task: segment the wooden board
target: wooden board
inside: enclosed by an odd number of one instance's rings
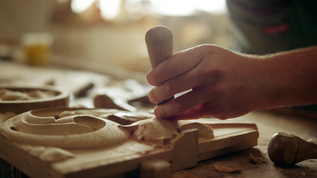
[[[12,117],[1,115],[0,140],[0,157],[13,165],[31,177],[93,177],[112,176],[139,169],[142,162],[154,159],[164,160],[170,163],[171,171],[175,171],[196,166],[199,161],[257,146],[257,139],[259,135],[256,125],[251,123],[237,123],[233,120],[223,121],[212,119],[205,119],[176,122],[170,122],[155,119],[151,113],[131,113],[117,110],[70,108],[62,109],[46,109],[34,110]],[[130,124],[119,124],[123,119],[129,120]]]

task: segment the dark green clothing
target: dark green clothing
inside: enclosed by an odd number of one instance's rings
[[[265,54],[288,50],[303,47],[317,45],[317,0],[227,0],[227,4],[230,17],[232,20],[234,34],[236,38],[238,51],[239,50],[245,53],[260,54]]]

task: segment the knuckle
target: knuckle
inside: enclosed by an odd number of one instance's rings
[[[155,77],[151,76],[152,77],[147,77],[147,79],[148,83],[154,86],[158,86],[159,84],[159,83]]]
[[[148,97],[151,103],[157,103],[158,101],[155,93],[155,89],[153,89],[148,93]]]
[[[170,80],[166,82],[165,85],[166,85],[165,88],[166,91],[165,92],[170,95],[171,95],[175,94],[176,88],[177,90],[176,85],[173,81]]]

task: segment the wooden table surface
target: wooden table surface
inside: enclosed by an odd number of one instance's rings
[[[251,149],[199,162],[198,166],[196,167],[172,173],[172,178],[203,177],[201,178],[214,177],[275,177],[279,178],[290,177],[317,177],[317,160],[315,159],[307,160],[299,163],[291,167],[281,167],[274,165],[268,157],[267,148],[268,143],[273,134],[277,132],[284,132],[296,135],[306,140],[311,140],[317,144],[317,117],[312,117],[300,116],[296,114],[287,114],[279,112],[265,111],[256,111],[234,119],[242,119],[256,123],[258,127],[260,135],[258,141],[258,145]],[[217,172],[214,167],[215,163],[220,163],[228,167],[241,169],[241,172],[237,173],[225,173]],[[1,63],[0,67],[0,71],[5,71],[10,71],[15,78],[21,78],[21,74],[17,75],[21,70],[21,66],[18,66],[19,70],[8,70],[8,66],[14,69],[14,65]],[[265,162],[257,164],[251,163],[249,161],[249,156],[251,152],[255,156],[259,156],[264,158]],[[78,103],[82,104],[87,102],[91,102],[91,96],[87,95],[84,97],[75,97],[73,103]],[[91,75],[90,72],[87,81],[100,81],[100,75]],[[8,82],[10,74],[6,73],[5,78],[1,80],[1,76],[0,74],[0,81]],[[0,165],[1,176],[9,174],[3,174],[3,167],[5,163],[2,161]],[[88,76],[86,72],[78,72],[80,78],[84,75]],[[35,71],[31,68],[24,69],[24,74],[28,71]],[[107,75],[105,79],[107,84],[111,83]],[[75,80],[77,73],[71,73]],[[40,71],[37,71],[35,75],[39,75]],[[132,178],[136,174],[131,174]],[[17,174],[19,175],[14,177],[18,177],[22,174]],[[95,76],[97,80],[93,80]]]
[[[317,143],[317,118],[310,118],[292,115],[287,115],[274,112],[269,112],[260,111],[256,112],[253,112],[236,119],[243,119],[251,121],[257,124],[260,135],[258,141],[258,145],[254,148],[239,152],[208,160],[200,162],[197,167],[177,172],[172,174],[172,177],[176,178],[181,177],[200,177],[204,178],[211,177],[255,177],[259,178],[261,177],[265,178],[270,177],[284,178],[295,177],[317,177],[317,160],[315,159],[306,160],[290,167],[283,167],[277,166],[268,158],[267,147],[268,143],[273,134],[277,132],[284,132],[296,135],[306,140],[311,140],[315,143]],[[215,170],[214,166],[217,162],[229,167],[242,169],[240,173],[220,173]],[[250,152],[255,156],[260,156],[264,158],[265,162],[257,164],[251,163],[249,159]]]

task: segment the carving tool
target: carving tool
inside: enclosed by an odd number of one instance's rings
[[[313,159],[317,158],[317,145],[313,143],[305,141],[297,136],[280,132],[273,135],[268,145],[268,154],[271,160],[275,163],[281,165],[287,166],[292,165],[307,159]]]
[[[173,36],[169,28],[165,26],[160,25],[150,28],[145,35],[145,39],[150,60],[152,68],[156,67],[157,65],[172,55],[173,51]],[[162,102],[157,104],[158,105],[163,104],[175,98],[173,97],[170,98]]]

